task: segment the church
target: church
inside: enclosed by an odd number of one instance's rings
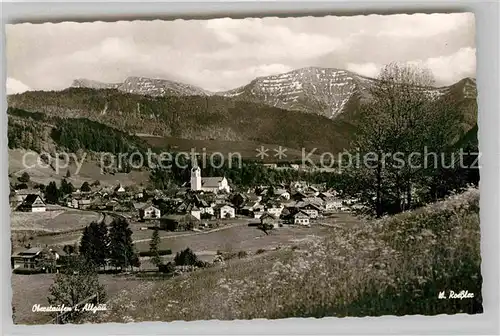
[[[225,192],[230,193],[230,187],[226,178],[224,177],[201,177],[201,168],[196,165],[191,170],[191,177],[190,184],[191,190],[195,191],[199,191],[208,192],[218,193],[222,191]]]

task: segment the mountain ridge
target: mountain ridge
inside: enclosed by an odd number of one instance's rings
[[[78,79],[73,82],[72,87],[99,89],[108,89],[113,88],[123,92],[142,95],[157,96],[220,96],[257,103],[261,103],[286,110],[291,110],[318,114],[333,119],[345,112],[359,99],[366,99],[370,88],[378,79],[360,75],[351,71],[335,68],[325,68],[312,66],[297,69],[283,73],[272,75],[256,77],[247,84],[225,91],[209,91],[197,86],[165,79],[142,77],[127,77],[123,83],[105,83],[84,79]],[[465,81],[468,87],[477,85],[474,78],[467,77],[451,85],[421,88],[428,90],[435,97],[441,96],[452,90],[459,83]],[[471,91],[477,92],[475,88]]]

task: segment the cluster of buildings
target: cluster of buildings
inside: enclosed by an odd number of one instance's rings
[[[236,192],[232,191],[228,181],[225,177],[202,177],[200,167],[194,167],[191,171],[190,181],[183,186],[174,190],[139,190],[135,187],[125,187],[119,184],[114,187],[102,187],[94,184],[88,191],[77,190],[60,200],[59,205],[71,208],[85,210],[121,212],[126,218],[171,231],[179,231],[223,225],[224,221],[239,217],[249,218],[268,226],[297,225],[310,226],[315,220],[331,213],[349,210],[345,202],[339,198],[335,190],[329,190],[323,185],[312,185],[302,180],[287,184],[263,185]],[[65,251],[34,247],[12,256],[12,268],[37,269],[43,268],[56,269],[65,256]],[[40,189],[25,189],[23,190],[11,190],[11,206],[18,211],[39,212],[48,211]]]
[[[119,184],[115,187],[95,187],[88,191],[77,190],[60,201],[61,205],[75,209],[101,211],[115,211],[131,213],[130,217],[142,221],[154,221],[162,228],[176,230],[195,227],[210,219],[230,219],[239,215],[259,219],[263,216],[268,220],[272,218],[284,223],[310,225],[311,221],[329,212],[343,211],[348,210],[335,191],[328,190],[322,185],[312,185],[303,181],[297,181],[286,185],[282,184],[255,187],[242,192],[233,193],[226,177],[202,177],[200,167],[196,166],[191,169],[190,181],[176,191],[146,190],[130,190]],[[46,211],[46,205],[39,190],[16,190],[11,193],[11,204],[16,210],[35,212]]]
[[[265,218],[267,222],[274,218],[276,222],[299,225],[309,226],[311,222],[329,213],[349,210],[345,203],[337,195],[336,191],[320,191],[323,186],[314,186],[310,185],[305,182],[296,182],[289,185],[263,186],[259,186],[253,190],[249,190],[245,193],[240,193],[235,195],[236,203],[241,204],[240,212],[244,215],[260,219]]]

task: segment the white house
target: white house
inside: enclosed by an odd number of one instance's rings
[[[310,218],[305,212],[299,211],[293,217],[293,223],[296,224],[301,225],[310,226]]]
[[[191,169],[191,177],[190,182],[191,190],[196,191],[201,191],[217,193],[223,191],[229,193],[231,190],[228,181],[225,177],[201,177],[201,168],[198,166],[196,166]]]
[[[275,195],[286,200],[290,200],[291,195],[287,190],[283,189],[276,189],[274,192]]]
[[[157,208],[151,205],[145,205],[145,206],[139,209],[139,217],[142,219],[159,219],[161,216],[161,211]]]
[[[35,194],[31,194],[26,196],[21,205],[19,205],[18,210],[22,211],[35,212],[42,212],[46,211],[46,206],[40,195]]]
[[[278,218],[279,218],[281,214],[284,207],[282,204],[271,204],[266,206],[266,211],[270,214]]]
[[[336,211],[341,209],[343,205],[342,204],[342,200],[335,197],[331,197],[329,198],[325,198],[324,201],[324,206],[326,211]]]
[[[114,191],[117,193],[121,193],[125,192],[125,188],[123,187],[121,183],[119,183],[119,184],[115,189]]]
[[[190,204],[187,209],[187,212],[199,220],[201,220],[201,209],[196,206],[197,205],[191,204]]]
[[[309,218],[313,219],[318,217],[321,211],[321,208],[314,204],[310,203],[300,207],[300,211],[304,212],[305,213],[309,216]]]
[[[235,218],[235,208],[231,206],[227,205],[222,205],[218,210],[218,216],[223,219],[226,218]]]

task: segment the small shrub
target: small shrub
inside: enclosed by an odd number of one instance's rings
[[[175,269],[175,265],[171,262],[167,262],[169,263],[159,265],[159,271],[163,273],[173,273]]]
[[[205,268],[210,266],[210,264],[206,262],[199,260],[196,261],[194,266],[201,268]]]
[[[25,183],[19,183],[21,184],[16,184],[15,187],[16,190],[19,190],[28,189],[28,185]]]
[[[26,183],[30,181],[30,176],[27,172],[23,172],[23,174],[18,178],[19,182]]]
[[[262,254],[263,253],[267,251],[264,249],[258,249],[256,252],[256,254]]]
[[[235,258],[238,257],[238,253],[234,252],[227,252],[223,254],[224,260],[230,260]]]
[[[245,251],[239,251],[237,255],[239,259],[247,257],[247,252]]]
[[[177,253],[174,259],[175,265],[178,266],[185,266],[194,265],[198,262],[198,258],[194,252],[189,248],[186,248],[186,249],[182,251]]]

